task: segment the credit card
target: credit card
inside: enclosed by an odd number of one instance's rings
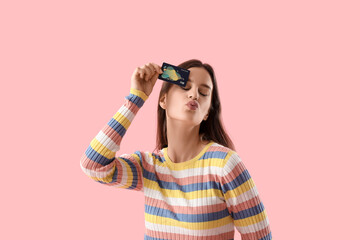
[[[182,68],[163,62],[161,69],[162,69],[163,73],[159,75],[158,79],[159,79],[170,82],[174,84],[181,85],[179,86],[185,87],[189,78],[190,70]]]

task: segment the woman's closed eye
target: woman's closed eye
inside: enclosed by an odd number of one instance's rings
[[[190,88],[188,88],[180,87],[184,90],[190,90]],[[201,92],[198,92],[203,96],[209,96]]]

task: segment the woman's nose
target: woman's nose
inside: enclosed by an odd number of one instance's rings
[[[198,93],[197,90],[193,87],[189,92],[189,97],[193,99],[194,101],[196,99],[197,100],[199,96],[198,97]]]

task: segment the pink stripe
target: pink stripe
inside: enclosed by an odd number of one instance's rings
[[[139,168],[141,168],[137,163],[136,159],[130,155],[125,158],[130,160],[135,164],[137,173],[137,184],[135,188],[136,189],[141,189],[142,187],[142,177],[141,179],[142,172],[140,175]],[[121,163],[119,161],[115,161],[116,166],[118,170],[118,174],[115,182],[107,184],[108,185],[110,186],[119,184],[121,181],[123,177],[123,171]],[[129,173],[132,174],[132,173],[133,172]],[[126,162],[125,164],[127,164]],[[128,177],[129,179],[129,176]]]
[[[127,99],[125,99],[125,101],[124,106],[128,108],[132,113],[136,114],[139,110],[140,109],[136,104],[132,102]]]
[[[113,166],[113,164],[110,164],[106,166],[104,166],[96,162],[95,162],[87,157],[84,153],[81,159],[81,164],[84,168],[98,172],[105,172],[110,170]]]
[[[122,141],[122,137],[112,128],[108,125],[107,124],[103,127],[102,132],[105,134],[113,141],[118,144]],[[124,106],[128,109],[134,114],[136,114],[137,113],[139,109],[137,106],[137,105],[126,99]]]
[[[122,136],[116,132],[113,128],[108,125],[106,125],[102,130],[102,132],[106,135],[114,142],[119,145],[122,140]]]
[[[224,184],[228,183],[232,181],[246,170],[246,168],[242,161],[241,161],[237,163],[236,166],[233,167],[232,171],[227,174],[224,178],[223,180],[223,184]]]
[[[196,183],[203,183],[213,181],[215,182],[219,182],[220,177],[218,175],[214,174],[209,174],[198,176],[192,176],[180,178],[176,178],[170,174],[156,173],[158,180],[167,182],[176,183],[183,186],[186,185]]]
[[[240,203],[236,205],[232,205],[229,207],[229,211],[234,212],[236,212],[248,209],[254,207],[260,203],[261,201],[258,195],[257,194],[254,198],[250,199],[247,201]]]
[[[203,206],[194,207],[184,206],[179,206],[175,205],[173,206],[163,200],[160,200],[145,196],[145,202],[147,205],[159,208],[167,209],[177,214],[200,214],[204,213],[205,214],[209,213],[209,205]],[[221,203],[217,204],[211,205],[211,212],[215,212],[220,211],[226,209],[226,205],[224,203]]]
[[[234,238],[234,231],[231,231],[226,233],[213,235],[211,236],[192,236],[181,234],[171,233],[156,231],[154,231],[147,229],[146,232],[147,235],[154,238],[176,239],[198,240],[223,240],[230,239]],[[243,238],[243,240],[245,240],[248,238]],[[169,230],[171,227],[172,226],[169,226]],[[203,224],[206,225],[206,223]],[[253,239],[255,238],[250,238]]]
[[[215,152],[216,151],[227,153],[230,149],[225,147],[217,146],[210,146],[207,151],[207,152],[210,151],[210,152],[213,151]]]

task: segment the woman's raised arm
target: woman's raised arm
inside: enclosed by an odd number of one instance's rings
[[[81,168],[88,177],[100,183],[111,186],[138,190],[142,190],[142,156],[140,152],[138,152],[131,154],[124,154],[117,158],[115,158],[116,152],[120,150],[120,144],[125,134],[136,114],[148,97],[142,92],[132,88],[129,95],[125,97],[125,102],[109,121],[92,140],[86,151],[81,158],[80,163]]]
[[[161,70],[159,66],[155,64],[147,64],[140,68],[136,68],[133,74],[131,85],[130,94],[125,97],[125,101],[120,108],[92,140],[86,151],[82,156],[80,162],[81,168],[88,177],[100,183],[110,186],[129,189],[139,190],[143,190],[143,185],[142,176],[143,170],[142,163],[146,153],[138,151],[131,154],[123,154],[116,158],[115,157],[116,152],[120,150],[120,144],[126,132],[137,113],[149,96]]]

